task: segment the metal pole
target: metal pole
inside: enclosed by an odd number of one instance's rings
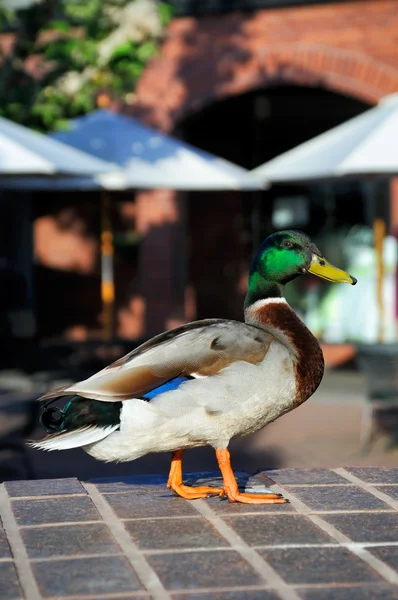
[[[376,259],[376,297],[378,324],[378,343],[384,343],[384,319],[385,315],[384,294],[384,263],[383,258],[384,240],[386,233],[386,224],[385,219],[380,216],[381,212],[379,201],[380,188],[375,181],[369,181],[364,184],[364,188],[366,196],[366,206],[367,218],[371,221],[373,229],[373,240]]]
[[[376,218],[373,223],[374,241],[376,254],[377,272],[376,276],[377,278],[377,296],[378,318],[378,343],[384,343],[384,321],[385,311],[383,290],[384,276],[384,267],[383,256],[384,240],[386,232],[386,224],[384,220],[380,218]]]
[[[114,260],[114,248],[112,226],[110,214],[110,198],[108,193],[104,191],[101,194],[101,295],[103,308],[104,322],[104,339],[109,341],[113,338],[114,322],[114,309],[115,297],[114,274],[113,264]]]

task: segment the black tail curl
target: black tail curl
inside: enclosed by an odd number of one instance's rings
[[[41,424],[47,433],[57,433],[62,430],[62,426],[64,422],[65,415],[64,411],[57,407],[47,406],[42,410],[39,420]]]
[[[50,434],[59,433],[76,430],[80,428],[89,426],[106,427],[120,424],[120,415],[122,407],[122,402],[103,402],[85,398],[76,395],[69,399],[63,408],[56,406],[51,406],[55,401],[60,399],[60,397],[55,397],[45,402],[39,420],[46,432]]]

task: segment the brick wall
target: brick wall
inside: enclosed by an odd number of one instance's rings
[[[235,13],[198,19],[184,18],[174,20],[169,29],[169,36],[163,47],[162,55],[149,65],[139,84],[134,112],[152,124],[168,131],[187,115],[220,98],[283,82],[321,86],[374,104],[383,96],[398,90],[398,4],[396,0],[372,0],[366,1],[257,11],[253,13]]]

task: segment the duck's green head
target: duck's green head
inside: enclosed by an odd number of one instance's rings
[[[270,297],[282,297],[284,285],[300,275],[310,273],[332,282],[347,283],[355,285],[357,281],[354,277],[330,264],[322,255],[316,246],[305,233],[293,230],[285,230],[273,234],[266,238],[253,260],[249,276],[248,293],[246,297],[245,306],[249,306],[258,300]]]

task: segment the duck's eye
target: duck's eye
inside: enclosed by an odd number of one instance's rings
[[[287,249],[289,249],[293,248],[294,244],[289,240],[285,240],[282,242],[282,246]]]

